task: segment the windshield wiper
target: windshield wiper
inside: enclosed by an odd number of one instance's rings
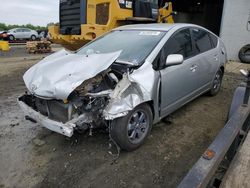
[[[138,66],[133,63],[128,61],[121,60],[117,60],[114,62],[121,64],[129,65],[134,66]]]

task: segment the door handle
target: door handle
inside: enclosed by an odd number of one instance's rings
[[[195,72],[198,66],[196,65],[192,65],[190,68],[191,71],[194,72]]]
[[[215,55],[214,58],[215,61],[218,61],[218,55]]]

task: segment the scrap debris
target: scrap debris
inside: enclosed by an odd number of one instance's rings
[[[46,40],[42,40],[40,41],[31,41],[26,43],[26,48],[29,54],[30,53],[48,53],[52,52],[51,43],[51,42]]]

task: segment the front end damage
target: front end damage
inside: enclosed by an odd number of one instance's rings
[[[133,71],[133,68],[122,65],[113,65],[104,70],[98,70],[98,73],[91,78],[84,80],[75,88],[68,95],[66,99],[58,97],[63,95],[61,93],[57,94],[53,89],[53,98],[50,96],[41,96],[37,93],[33,91],[30,91],[18,98],[18,102],[25,115],[26,119],[39,124],[47,128],[48,129],[71,138],[75,130],[82,131],[88,130],[92,131],[92,129],[109,126],[109,121],[127,115],[130,110],[142,103],[150,100],[149,94],[143,87],[133,80],[130,75]],[[48,80],[48,76],[47,78],[33,79],[33,83],[38,83],[37,80],[42,80],[40,79]],[[46,93],[43,91],[39,90],[39,86],[35,86],[39,92]],[[45,91],[51,95],[52,91]],[[26,83],[29,87],[32,83]],[[30,77],[28,74],[26,77]],[[66,84],[65,87],[69,87]]]
[[[70,137],[73,135],[74,129],[76,126],[77,122],[79,118],[64,123],[62,122],[50,119],[49,116],[47,116],[43,114],[36,108],[35,104],[36,98],[30,95],[23,95],[22,97],[18,98],[18,103],[25,115],[25,119],[43,126],[52,131],[59,133],[68,137]],[[46,105],[45,106],[48,110],[49,111],[48,103],[46,101]]]

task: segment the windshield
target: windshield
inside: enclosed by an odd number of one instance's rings
[[[87,55],[93,53],[109,53],[118,51],[122,51],[119,57],[116,62],[125,62],[130,63],[134,65],[140,65],[146,58],[155,47],[165,34],[165,32],[155,31],[148,31],[128,30],[121,31],[113,31],[82,47],[77,53],[79,54],[83,54]]]
[[[14,29],[11,29],[6,32],[13,32]]]

